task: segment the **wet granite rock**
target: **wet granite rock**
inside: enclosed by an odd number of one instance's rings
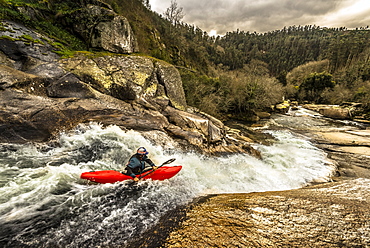
[[[368,210],[370,206],[369,179],[356,179],[346,181],[327,183],[304,188],[286,191],[238,194],[209,195],[196,200],[184,208],[180,208],[170,212],[163,217],[158,225],[143,235],[144,239],[134,242],[135,247],[165,247],[169,248],[180,247],[368,247],[370,243],[370,214]]]
[[[370,129],[365,129],[363,130],[353,130],[329,132],[314,132],[310,135],[316,142],[318,147],[322,149],[328,153],[328,157],[337,163],[337,170],[335,180],[339,180],[345,178],[358,178],[356,177],[370,178]]]
[[[50,83],[47,87],[47,94],[49,97],[66,98],[91,98],[95,97],[95,96],[91,87],[84,83],[80,81],[77,77],[72,74],[67,74],[57,80]]]

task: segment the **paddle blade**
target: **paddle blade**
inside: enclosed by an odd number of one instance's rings
[[[163,163],[162,165],[165,165],[173,162],[177,159],[173,158],[171,159],[170,159]]]

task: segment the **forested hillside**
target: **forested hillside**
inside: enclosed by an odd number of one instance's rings
[[[84,7],[90,3],[99,3],[102,7],[106,3],[115,11],[128,19],[138,41],[139,53],[167,61],[177,66],[182,76],[188,104],[218,117],[234,116],[247,116],[258,110],[266,110],[273,104],[282,101],[282,97],[319,103],[339,104],[345,101],[354,101],[363,103],[366,110],[370,105],[370,30],[366,27],[360,27],[355,30],[348,30],[344,27],[332,28],[324,28],[313,25],[288,27],[266,33],[250,33],[246,31],[232,31],[221,37],[211,37],[197,27],[181,22],[181,18],[175,20],[167,16],[156,13],[150,9],[149,2],[144,0],[105,0],[104,3],[98,0],[81,0],[77,1],[63,0],[0,0],[0,18],[20,21],[54,38],[60,46],[59,53],[65,56],[73,56],[73,51],[82,50],[97,52],[87,46],[87,41],[72,32],[60,17]]]

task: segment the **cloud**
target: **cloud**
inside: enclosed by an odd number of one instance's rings
[[[215,29],[218,34],[224,34],[231,31],[239,30],[262,33],[269,31],[281,29],[285,26],[311,25],[337,27],[344,26],[348,28],[370,25],[370,0],[262,0],[215,0],[211,1],[207,0],[177,0],[178,6],[182,7],[185,14],[183,21],[195,25],[208,32]],[[171,0],[152,0],[151,3],[156,12],[163,13],[170,4]]]
[[[328,26],[344,26],[348,28],[353,28],[362,26],[366,26],[370,25],[370,2],[367,0],[359,0],[346,5],[345,5],[336,12],[328,15],[323,18],[322,23]]]

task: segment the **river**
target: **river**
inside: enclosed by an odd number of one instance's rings
[[[329,181],[335,170],[335,166],[327,157],[326,153],[316,147],[302,131],[314,129],[349,129],[358,124],[349,122],[335,122],[318,116],[314,113],[301,108],[287,115],[277,115],[267,122],[262,130],[272,135],[275,141],[269,145],[258,144],[252,145],[262,154],[262,159],[240,154],[221,157],[208,157],[197,153],[175,150],[176,144],[168,138],[164,140],[158,140],[158,144],[167,144],[160,146],[146,139],[140,133],[133,131],[124,131],[116,126],[103,127],[98,124],[81,125],[69,132],[61,133],[58,140],[49,143],[20,145],[12,144],[0,144],[0,247],[123,247],[131,240],[155,225],[166,212],[190,202],[198,196],[209,194],[260,192],[301,188],[311,183]],[[170,158],[177,158],[173,165],[183,165],[182,171],[172,179],[163,181],[143,181],[133,185],[129,181],[113,184],[89,184],[78,177],[84,171],[112,169],[119,171],[132,153],[141,145],[149,150],[149,157],[158,165]]]

